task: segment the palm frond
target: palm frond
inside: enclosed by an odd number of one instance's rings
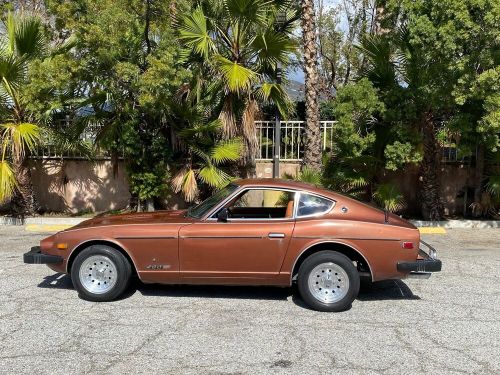
[[[265,18],[266,6],[265,7],[266,0],[224,0],[224,7],[227,13],[228,18],[239,21],[239,23],[246,21],[256,21],[263,22]]]
[[[54,47],[50,52],[50,56],[53,57],[68,52],[75,47],[78,43],[78,39],[75,35],[71,35],[71,36],[60,44]]]
[[[1,124],[2,130],[2,138],[7,139],[10,144],[12,154],[21,157],[25,155],[26,148],[32,152],[40,139],[40,129],[37,125],[29,123],[22,123],[18,124],[14,123]]]
[[[237,138],[218,143],[214,146],[210,152],[210,156],[214,164],[218,165],[225,162],[234,161],[238,160],[241,156],[242,146],[241,140]]]
[[[379,184],[373,194],[374,201],[385,209],[391,212],[396,212],[402,210],[406,205],[404,198],[401,192],[397,186],[391,183]]]
[[[322,182],[323,176],[321,171],[318,171],[313,169],[306,166],[304,167],[303,167],[298,176],[297,180],[303,182],[312,184],[318,186],[322,186]]]
[[[5,27],[6,31],[4,40],[5,42],[7,53],[14,56],[16,44],[15,46],[16,23],[15,18],[15,17],[13,12],[8,12],[6,21],[5,22]]]
[[[277,32],[271,29],[266,29],[255,37],[252,42],[252,47],[256,54],[258,63],[266,69],[272,69],[278,63],[287,64],[291,53],[295,50],[296,46],[290,38],[283,33]]]
[[[17,90],[22,81],[25,79],[26,73],[26,66],[24,58],[20,58],[13,55],[9,55],[5,56],[0,56],[0,83],[2,86],[4,91],[12,98],[16,95],[12,90]]]
[[[486,191],[496,198],[500,198],[500,175],[491,175],[493,176],[489,176],[488,181],[486,184]]]
[[[193,169],[187,167],[180,170],[171,180],[172,188],[175,193],[181,192],[187,202],[191,202],[195,200],[198,195],[199,191],[195,173]]]
[[[286,119],[294,107],[293,102],[292,102],[283,86],[277,83],[265,82],[257,89],[255,94],[259,100],[263,101],[262,102],[276,105],[282,117]]]
[[[180,138],[189,139],[203,137],[205,137],[217,131],[222,126],[220,120],[216,119],[218,120],[211,121],[207,123],[198,123],[191,127],[185,128],[178,131],[177,134]]]
[[[30,16],[24,16],[16,19],[15,35],[14,38],[17,55],[25,57],[29,59],[41,56],[45,53],[45,43],[43,34],[41,21],[39,18]]]
[[[7,160],[0,160],[0,203],[1,203],[10,198],[14,193],[17,188],[17,181],[13,170]]]
[[[230,176],[222,170],[213,165],[207,165],[199,170],[198,176],[202,182],[214,188],[220,188],[226,185],[231,181]]]
[[[210,54],[216,51],[216,47],[210,35],[207,23],[207,19],[201,7],[198,7],[187,15],[183,17],[183,22],[179,28],[180,38],[187,46],[192,48],[196,53],[206,59],[208,59]]]
[[[249,89],[251,84],[257,76],[257,73],[246,67],[237,63],[236,61],[232,61],[226,58],[221,55],[217,55],[213,58],[219,66],[222,73],[225,81],[230,91],[238,94],[241,90]]]
[[[50,140],[50,144],[61,154],[66,155],[80,155],[90,160],[95,156],[96,149],[92,143],[81,138],[82,131],[80,122],[74,122],[73,126],[63,129],[55,129],[47,128],[43,129],[43,136],[46,140]]]
[[[365,67],[361,73],[363,76],[367,77],[379,87],[387,87],[393,85],[396,81],[396,76],[395,67],[393,61],[393,53],[391,45],[386,36],[382,35],[367,35],[362,38],[361,44],[356,46],[366,57],[369,63],[366,68]]]

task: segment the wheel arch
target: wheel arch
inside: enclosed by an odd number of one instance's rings
[[[322,241],[324,242],[315,243],[307,247],[303,250],[297,258],[292,268],[291,276],[291,282],[298,273],[300,266],[304,261],[308,257],[313,254],[325,250],[329,250],[338,252],[346,256],[353,261],[364,264],[367,268],[370,275],[371,280],[373,281],[373,273],[372,268],[365,256],[357,249],[353,246],[342,242],[332,241]]]
[[[138,275],[137,268],[132,258],[122,245],[110,240],[104,239],[95,239],[91,240],[87,240],[78,244],[71,253],[68,259],[66,267],[66,272],[70,275],[72,265],[78,254],[88,247],[95,245],[105,245],[113,248],[121,253],[127,259],[131,266],[133,275]]]

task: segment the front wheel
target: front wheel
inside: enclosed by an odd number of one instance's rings
[[[358,294],[360,285],[360,280],[358,272],[349,258],[342,254],[334,251],[321,251],[310,256],[300,265],[298,276],[298,288],[301,296],[306,303],[312,308],[319,311],[334,312],[344,311],[349,308]]]
[[[119,251],[109,246],[103,245],[94,245],[85,249],[78,254],[71,268],[71,276],[74,287],[82,298],[90,301],[101,302],[114,300],[124,292],[128,286],[132,272],[130,263]]]

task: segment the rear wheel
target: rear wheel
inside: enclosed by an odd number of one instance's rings
[[[321,251],[310,256],[304,260],[299,269],[298,278],[298,287],[300,294],[305,302],[312,308],[319,311],[337,312],[348,309],[358,294],[360,285],[360,280],[358,272],[349,258],[342,254],[334,251]]]
[[[119,297],[126,289],[129,283],[132,271],[130,263],[121,252],[109,246],[103,245],[94,245],[85,249],[78,254],[71,268],[71,275],[72,281],[81,298],[91,301],[99,302],[104,301],[110,301]]]

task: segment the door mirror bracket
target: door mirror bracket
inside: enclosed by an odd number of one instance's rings
[[[217,214],[217,218],[218,222],[227,222],[228,220],[228,209],[226,208],[222,208]]]

